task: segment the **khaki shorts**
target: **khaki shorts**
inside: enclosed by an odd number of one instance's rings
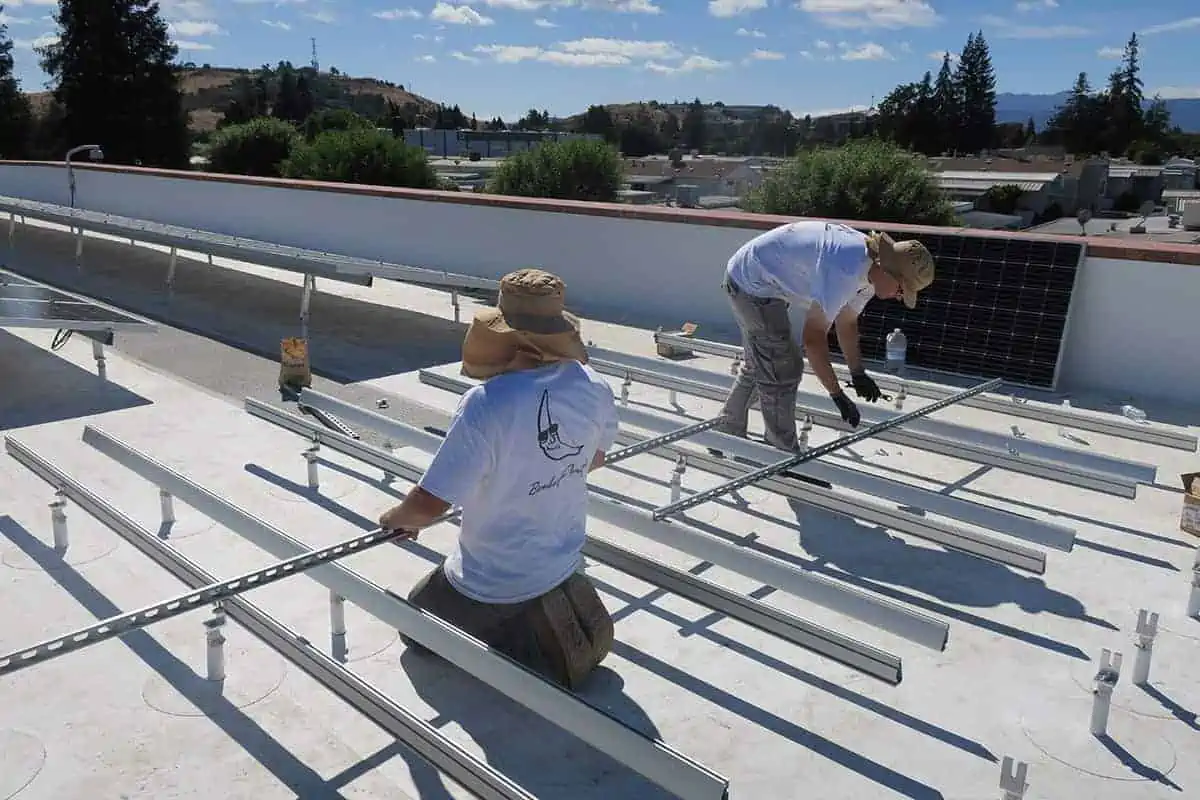
[[[569,689],[577,688],[610,651],[614,637],[613,621],[590,580],[578,571],[557,587],[534,599],[515,604],[493,604],[480,602],[461,594],[447,579],[440,565],[417,583],[408,596],[408,601],[452,624],[532,670]],[[420,647],[404,637],[406,645]]]

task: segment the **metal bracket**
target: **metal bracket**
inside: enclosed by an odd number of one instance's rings
[[[1016,763],[1012,757],[1005,756],[1002,761],[999,785],[1002,792],[1000,800],[1023,800],[1029,787],[1026,781],[1029,765],[1022,761]]]
[[[1148,684],[1154,643],[1158,631],[1159,613],[1149,613],[1145,608],[1138,611],[1136,626],[1135,653],[1135,662],[1131,679],[1132,685],[1143,686]]]
[[[1090,732],[1095,736],[1106,735],[1107,725],[1111,704],[1111,697],[1119,681],[1120,673],[1123,657],[1121,653],[1103,649],[1098,670],[1094,679],[1093,698],[1090,726]]]

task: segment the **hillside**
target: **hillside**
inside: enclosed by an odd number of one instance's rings
[[[197,132],[214,130],[233,94],[234,83],[238,78],[253,77],[257,70],[215,67],[184,69],[181,81],[184,97],[184,104],[190,115],[191,128]],[[416,105],[423,112],[431,110],[437,105],[434,101],[407,91],[402,87],[373,78],[360,78],[337,74],[322,73],[321,78],[328,81],[339,93],[347,98],[346,106],[367,114],[378,108],[380,113],[389,101],[401,107],[411,103]],[[29,93],[35,111],[40,112],[50,101],[50,92]]]

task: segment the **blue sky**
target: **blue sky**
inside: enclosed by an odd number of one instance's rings
[[[1130,32],[1142,36],[1146,89],[1170,97],[1200,97],[1200,60],[1194,57],[1200,24],[1198,0],[1154,0],[1144,6],[1124,0],[670,0],[374,0],[160,0],[184,60],[221,65],[253,66],[285,59],[304,64],[310,59],[310,37],[317,37],[321,67],[394,81],[430,98],[458,105],[482,118],[498,114],[512,121],[531,106],[565,115],[583,110],[589,103],[700,98],[735,104],[773,103],[803,115],[865,106],[903,81],[918,79],[926,69],[936,69],[942,52],[958,50],[969,32],[982,28],[990,45],[1001,91],[1050,93],[1068,88],[1079,71],[1088,71],[1096,84],[1104,81]],[[35,92],[45,85],[30,44],[54,33],[54,0],[1,0],[24,89]]]

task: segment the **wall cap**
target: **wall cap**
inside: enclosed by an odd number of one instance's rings
[[[81,162],[71,165],[76,169],[188,180],[205,181],[294,190],[335,192],[343,194],[504,208],[519,210],[575,214],[631,220],[767,230],[796,219],[792,217],[719,210],[710,211],[559,200],[436,190],[428,190],[262,177]],[[874,228],[896,234],[938,234],[953,233],[980,238],[998,238],[1086,244],[1089,257],[1200,266],[1200,245],[1144,241],[1116,240],[1110,237],[1053,235],[1030,232],[999,231],[844,220],[848,224],[860,228]],[[0,160],[0,166],[22,166],[64,168],[64,162]]]

